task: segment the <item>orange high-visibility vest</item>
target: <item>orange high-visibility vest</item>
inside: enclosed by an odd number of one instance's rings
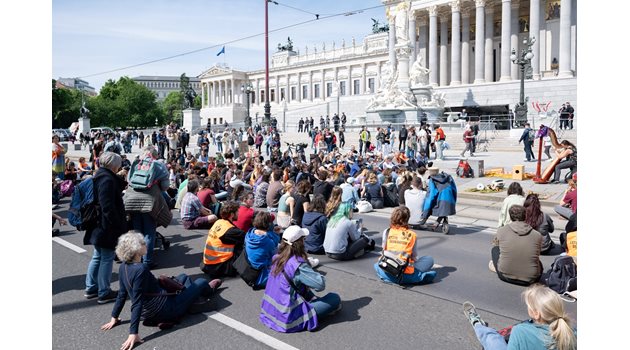
[[[406,274],[411,274],[415,272],[413,254],[413,249],[416,239],[416,235],[412,230],[397,227],[395,228],[390,228],[387,237],[385,248],[385,250],[398,256],[403,261],[410,261],[404,272]]]
[[[230,228],[235,227],[229,220],[219,219],[213,225],[209,231],[205,247],[203,260],[204,264],[209,265],[218,264],[229,260],[233,255],[235,245],[224,244],[220,239]]]
[[[566,239],[567,251],[567,255],[574,257],[577,257],[577,231],[573,231],[573,232],[568,233]]]

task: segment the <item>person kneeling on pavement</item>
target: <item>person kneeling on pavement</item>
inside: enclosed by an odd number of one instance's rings
[[[233,222],[238,219],[239,204],[233,201],[229,201],[224,203],[220,211],[220,219],[213,224],[209,231],[205,245],[203,258],[200,267],[203,272],[215,278],[223,276],[236,276],[237,272],[232,265],[234,261],[238,258],[243,248],[246,233],[242,230],[235,226]]]
[[[543,239],[542,235],[525,222],[526,214],[526,210],[524,206],[520,205],[512,205],[508,211],[512,222],[498,229],[492,243],[493,245],[491,252],[492,259],[489,264],[489,268],[492,272],[496,272],[499,278],[505,282],[525,286],[527,286],[538,281],[543,271],[540,255]]]
[[[375,241],[361,233],[362,227],[361,223],[351,219],[352,213],[352,208],[350,203],[341,203],[335,213],[328,222],[324,239],[323,246],[328,257],[337,260],[350,260],[361,256],[375,247]]]
[[[341,299],[337,293],[329,293],[322,297],[317,297],[311,290],[318,292],[325,290],[325,277],[313,270],[308,261],[308,257],[304,247],[304,237],[309,235],[309,231],[296,225],[292,225],[285,230],[282,236],[282,241],[277,254],[273,258],[273,262],[261,305],[260,321],[266,326],[276,331],[286,333],[298,332],[306,329],[312,331],[318,327],[320,318],[333,314],[341,309]]]
[[[278,225],[274,228],[273,224],[274,218],[273,214],[260,211],[255,214],[253,221],[253,226],[247,233],[245,239],[245,253],[249,264],[253,269],[258,270],[258,275],[252,287],[256,290],[263,289],[266,285],[269,274],[273,256],[276,254],[281,238],[280,233],[282,229]]]
[[[116,252],[123,262],[119,269],[119,278],[120,288],[111,315],[111,321],[101,326],[101,330],[110,330],[121,323],[120,314],[128,297],[132,301],[131,310],[130,329],[128,338],[122,345],[121,349],[132,349],[134,344],[143,342],[139,334],[139,321],[143,317],[145,326],[157,325],[161,329],[171,328],[187,311],[195,311],[190,306],[204,305],[222,283],[221,279],[215,279],[209,282],[203,278],[193,280],[185,274],[181,274],[175,278],[184,288],[178,293],[170,293],[165,290],[157,279],[150,271],[147,265],[142,263],[142,257],[147,253],[147,246],[142,234],[135,232],[129,232],[119,237]]]
[[[382,256],[396,257],[396,259],[407,264],[399,278],[382,269],[378,262],[374,264],[374,268],[378,276],[385,282],[401,284],[411,284],[428,283],[432,282],[437,273],[431,270],[434,264],[434,259],[430,256],[417,257],[417,236],[415,232],[409,229],[409,223],[410,212],[407,207],[399,206],[392,213],[390,221],[390,227],[383,232],[383,251]]]

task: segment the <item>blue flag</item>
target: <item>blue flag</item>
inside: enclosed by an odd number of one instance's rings
[[[221,50],[218,52],[216,56],[218,56],[222,54],[225,54],[225,46],[223,46]]]

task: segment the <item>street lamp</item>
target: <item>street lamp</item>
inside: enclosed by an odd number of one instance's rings
[[[264,116],[264,120],[263,124],[269,127],[271,120],[271,107],[269,101],[269,61],[268,38],[269,34],[268,27],[268,2],[271,0],[264,0],[265,4],[265,93]]]
[[[524,87],[524,83],[526,72],[526,68],[530,66],[533,55],[531,47],[535,42],[535,37],[531,37],[522,41],[525,46],[521,51],[520,57],[517,56],[515,48],[512,48],[511,54],[510,58],[513,63],[520,66],[521,76],[520,93],[520,97],[519,101],[515,107],[514,113],[517,120],[527,120],[527,106],[525,102]]]
[[[241,92],[245,93],[247,98],[246,107],[246,112],[245,125],[247,128],[251,127],[252,123],[250,115],[249,105],[250,101],[250,94],[254,93],[254,89],[252,85],[248,82],[247,84],[243,85],[241,85]]]

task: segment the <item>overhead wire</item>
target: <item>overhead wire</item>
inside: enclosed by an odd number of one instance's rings
[[[157,59],[115,69],[92,74],[80,76],[79,78],[87,78],[115,72],[129,69],[159,62],[196,53],[207,50],[220,47],[237,42],[253,38],[266,34],[263,32],[261,33],[255,34],[217,44],[170,56]],[[312,19],[269,30],[269,33],[281,31],[290,28],[321,20],[341,16],[348,16],[379,8],[386,6],[385,4],[370,7],[351,11],[347,11],[334,14],[324,15],[315,14],[304,10],[300,10],[310,14],[317,15],[315,19]],[[290,6],[278,3],[275,1],[269,1],[275,4],[290,7]]]

